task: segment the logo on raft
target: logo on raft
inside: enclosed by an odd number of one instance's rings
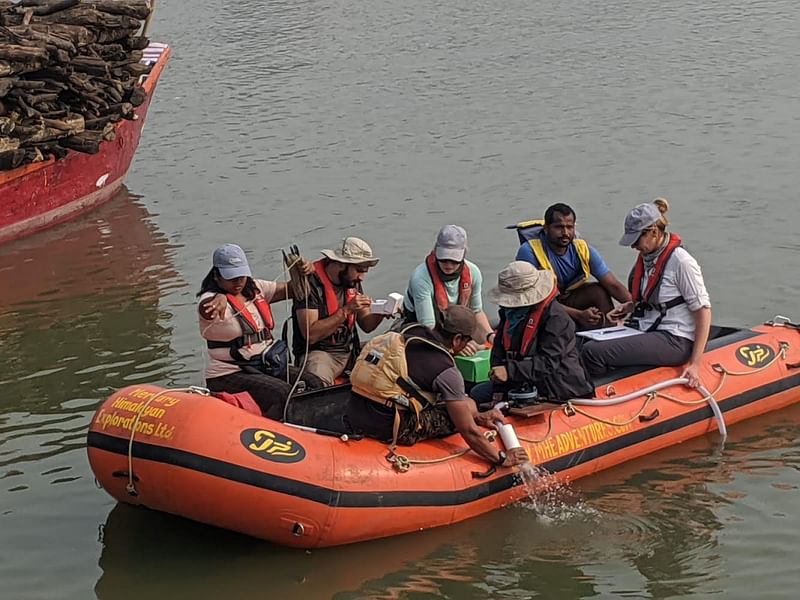
[[[773,360],[775,356],[775,352],[770,346],[759,343],[754,343],[738,347],[736,351],[736,357],[739,362],[744,365],[751,368],[757,368],[763,366]]]
[[[240,439],[245,448],[258,457],[281,463],[295,463],[303,460],[306,455],[305,449],[297,442],[281,434],[263,429],[255,429],[251,428],[241,432]]]

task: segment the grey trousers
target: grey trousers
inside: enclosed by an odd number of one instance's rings
[[[669,366],[680,365],[688,361],[693,347],[693,341],[660,330],[619,339],[604,341],[589,341],[584,344],[581,351],[581,358],[591,377],[598,377],[614,369],[630,366]]]

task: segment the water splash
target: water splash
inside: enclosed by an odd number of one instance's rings
[[[554,474],[540,466],[527,462],[519,466],[519,470],[523,484],[527,492],[528,498],[519,504],[526,509],[533,511],[541,523],[551,525],[575,520],[594,521],[599,517],[598,511],[586,504],[584,500],[565,482],[559,481]]]

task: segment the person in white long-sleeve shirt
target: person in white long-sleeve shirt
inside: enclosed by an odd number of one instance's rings
[[[588,342],[583,348],[581,356],[591,376],[596,377],[614,369],[626,366],[660,366],[685,365],[682,376],[687,378],[693,387],[700,385],[700,364],[709,335],[711,320],[711,304],[699,264],[681,245],[680,237],[675,233],[666,231],[668,222],[665,216],[669,207],[666,199],[660,198],[651,203],[640,204],[629,212],[625,220],[625,232],[619,244],[629,246],[640,252],[629,280],[629,288],[633,299],[608,313],[608,320],[619,322],[630,317],[630,323],[645,333],[613,340]]]

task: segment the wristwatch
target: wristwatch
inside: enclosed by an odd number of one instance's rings
[[[501,467],[507,458],[507,453],[501,450],[498,454],[498,458],[497,465]]]

